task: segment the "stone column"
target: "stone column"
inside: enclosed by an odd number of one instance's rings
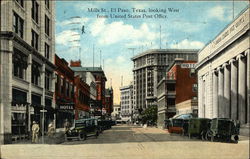
[[[204,103],[203,98],[203,92],[204,94],[203,89],[203,81],[202,77],[199,77],[198,86],[198,100],[199,98],[198,105],[198,115],[199,117],[203,117],[203,101]]]
[[[212,76],[213,74],[213,112],[212,117],[214,118],[218,117],[218,76],[217,71],[214,70]]]
[[[232,58],[229,62],[231,66],[231,94],[231,119],[237,120],[238,118],[237,114],[238,110],[238,100],[237,96],[238,92],[238,71],[237,66],[238,68],[236,61],[237,63],[237,61],[233,59]]]
[[[247,71],[246,69],[247,73],[247,123],[250,124],[250,50],[248,49],[249,50],[245,51],[245,55],[247,58]]]
[[[31,129],[30,131],[32,122],[31,119],[31,107],[30,109],[31,105],[30,104],[32,104],[32,55],[31,53],[28,57],[28,65],[26,73],[27,71],[27,81],[29,82],[29,86],[28,90],[29,88],[27,95],[27,102],[30,103],[28,106],[27,116],[28,118],[28,126],[27,130],[30,136]]]
[[[224,78],[223,71],[220,66],[218,69],[218,105],[219,103],[218,108],[218,117],[222,117],[225,115],[223,115],[224,113],[223,110],[224,112],[223,108],[223,104],[224,98],[223,100],[224,94]]]
[[[228,63],[224,63],[226,64],[223,64],[224,72],[224,94],[223,98],[224,96],[223,105],[223,111],[224,109],[223,117],[228,118],[230,117],[230,72]]]
[[[239,119],[242,125],[246,123],[246,60],[245,60],[246,58],[241,54],[237,56],[237,58],[239,62],[238,77],[239,77],[238,84],[238,97],[239,103],[238,101],[239,109]]]

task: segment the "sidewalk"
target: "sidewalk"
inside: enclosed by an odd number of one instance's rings
[[[64,142],[65,141],[65,137],[63,132],[56,132],[54,136],[52,137],[44,136],[44,140],[42,140],[42,136],[39,136],[39,139],[38,143],[32,143],[31,140],[32,139],[28,139],[13,141],[12,144],[59,144]]]

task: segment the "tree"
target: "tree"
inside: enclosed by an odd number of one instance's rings
[[[156,124],[157,120],[157,114],[158,110],[156,105],[152,105],[154,106],[149,106],[148,108],[143,111],[141,115],[142,115],[142,121],[143,123]]]

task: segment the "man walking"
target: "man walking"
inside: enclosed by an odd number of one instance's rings
[[[40,129],[38,124],[34,121],[33,120],[32,131],[32,143],[38,143],[38,137],[39,131]]]

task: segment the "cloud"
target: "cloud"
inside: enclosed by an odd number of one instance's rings
[[[138,40],[143,41],[152,41],[156,39],[157,35],[157,33],[152,31],[152,27],[145,23],[141,24],[140,28],[136,28],[132,25],[126,24],[122,21],[117,21],[107,24],[105,20],[99,19],[98,19],[92,23],[90,29],[91,27],[91,34],[98,39],[98,43],[102,45],[109,45],[114,44],[119,42],[134,41]]]
[[[80,36],[79,33],[75,32],[77,31],[67,30],[65,30],[57,34],[56,35],[56,44],[68,46],[70,45],[75,46],[81,45],[79,43]]]
[[[80,30],[82,25],[89,21],[89,18],[82,17],[76,16],[74,17],[72,17],[66,20],[62,21],[60,21],[56,22],[56,25],[61,27],[68,26],[75,27],[79,27],[79,31]]]
[[[190,41],[187,39],[185,39],[179,43],[173,43],[169,46],[172,48],[175,49],[201,49],[204,45],[205,44],[199,41]]]
[[[216,20],[223,21],[230,21],[232,17],[233,16],[230,16],[232,11],[231,10],[229,7],[221,6],[216,6],[212,8],[207,11],[207,14],[209,18],[218,19]]]

